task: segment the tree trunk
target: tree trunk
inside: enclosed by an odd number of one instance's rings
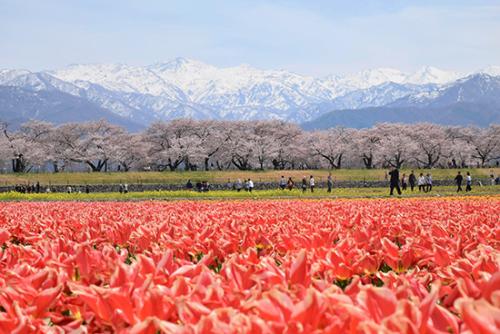
[[[107,159],[103,160],[98,160],[96,164],[89,160],[85,161],[87,164],[92,170],[92,172],[100,172],[105,167],[107,163]]]
[[[26,168],[23,156],[22,154],[19,154],[16,158],[12,159],[12,169],[14,173],[20,173],[24,172]]]
[[[373,155],[371,154],[368,155],[364,154],[363,153],[362,159],[366,169],[373,169]]]

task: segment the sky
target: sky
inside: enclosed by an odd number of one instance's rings
[[[176,1],[46,0],[42,1],[0,0],[0,68],[22,68],[32,70],[54,69],[77,63],[122,63],[134,65],[146,65],[180,57],[191,58],[222,67],[244,64],[265,69],[283,69],[314,76],[351,72],[378,67],[389,67],[409,71],[428,65],[448,70],[471,71],[491,65],[500,65],[500,1],[464,0],[435,1],[375,0],[344,1],[330,0],[307,1],[287,0],[264,1],[260,0],[188,0]]]

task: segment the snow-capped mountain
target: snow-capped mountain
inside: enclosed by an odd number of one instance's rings
[[[469,125],[486,126],[500,123],[500,76],[494,76],[483,73],[476,73],[442,86],[435,86],[435,89],[419,91],[412,93],[393,102],[377,107],[373,106],[366,108],[336,110],[323,114],[313,121],[305,123],[304,127],[308,129],[322,129],[334,126],[369,127],[382,122],[401,122],[405,123],[428,122],[450,125]]]
[[[478,103],[479,100],[483,104],[490,104],[495,105],[500,108],[500,77],[484,73],[483,71],[460,79],[452,83],[440,86],[432,90],[417,92],[401,98],[386,106],[397,107],[413,106],[424,107],[437,107],[449,105],[455,103]]]
[[[464,76],[458,72],[441,70],[433,67],[424,67],[412,73],[408,73],[389,68],[367,70],[352,74],[332,75],[319,78],[301,75],[283,70],[264,70],[245,65],[223,68],[219,68],[199,61],[181,58],[145,66],[133,66],[122,64],[78,64],[51,71],[35,72],[24,70],[0,70],[0,86],[23,88],[24,97],[27,91],[39,92],[43,91],[60,92],[83,99],[94,105],[120,117],[145,126],[156,120],[165,120],[184,117],[203,119],[249,120],[256,119],[281,119],[300,123],[311,120],[331,110],[377,107],[412,99],[418,100],[431,98]],[[496,75],[500,74],[500,67],[491,66],[478,72]]]
[[[367,88],[350,92],[334,99],[331,110],[354,109],[382,106],[392,103],[402,98],[409,96],[413,96],[423,94],[430,94],[438,89],[438,84],[429,83],[420,85],[412,84],[403,84],[391,82],[384,82],[384,83]]]

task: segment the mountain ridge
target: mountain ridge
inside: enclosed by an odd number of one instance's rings
[[[377,123],[388,122],[401,122],[406,123],[429,122],[445,125],[458,125],[467,126],[474,125],[483,127],[500,123],[500,76],[492,76],[482,73],[478,73],[458,80],[454,83],[441,87],[432,92],[433,96],[416,94],[406,96],[384,106],[372,107],[356,110],[351,109],[335,110],[324,114],[312,121],[303,123],[303,127],[310,130],[317,129],[323,129],[336,126],[347,126],[360,128],[373,126]]]
[[[186,117],[201,119],[252,120],[263,119],[279,119],[299,123],[309,122],[333,110],[357,110],[366,108],[388,106],[400,107],[406,97],[408,104],[416,103],[425,98],[430,99],[440,91],[464,78],[463,74],[453,71],[444,71],[427,65],[409,74],[389,67],[362,71],[356,73],[315,77],[302,75],[284,70],[264,70],[245,65],[220,68],[198,61],[179,57],[169,61],[143,66],[134,66],[123,64],[74,64],[58,70],[34,72],[23,70],[0,70],[0,85],[25,88],[22,95],[26,97],[26,91],[59,91],[85,100],[120,117],[145,126],[155,121]],[[485,73],[500,74],[500,66],[491,66],[473,73]],[[17,104],[21,110],[23,104]]]

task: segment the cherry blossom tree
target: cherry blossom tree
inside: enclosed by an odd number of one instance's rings
[[[498,159],[500,155],[499,153],[500,147],[500,125],[493,125],[486,129],[470,128],[469,131],[470,135],[469,136],[470,143],[473,148],[472,158],[478,161],[481,167],[485,167],[487,163],[495,159]]]
[[[355,167],[363,166],[367,168],[415,166],[423,168],[450,167],[463,167],[473,164],[484,167],[500,160],[500,125],[493,125],[485,129],[470,127],[448,127],[425,123],[412,125],[396,124],[379,124],[369,129],[352,129],[339,127],[321,131],[308,132],[293,124],[281,121],[227,121],[178,119],[173,121],[155,123],[141,133],[129,133],[122,128],[104,121],[81,123],[69,123],[56,126],[46,122],[34,121],[27,122],[17,129],[10,128],[4,123],[0,123],[0,163],[9,165],[13,172],[27,172],[52,165],[55,172],[69,168],[81,168],[85,166],[95,172],[116,169],[124,171],[152,166],[159,170],[198,169],[238,169],[243,170],[272,168],[277,169],[305,169]]]
[[[211,160],[215,160],[215,163],[218,164],[217,157],[218,157],[217,153],[221,153],[221,150],[229,139],[228,129],[230,126],[228,122],[208,120],[209,121],[197,121],[193,126],[193,132],[200,142],[200,146],[203,162],[203,166],[205,170],[209,170],[210,166]]]
[[[93,172],[108,171],[108,164],[120,145],[120,141],[126,133],[124,129],[118,126],[109,123],[103,120],[99,121],[84,123],[70,123],[59,126],[55,131],[52,139],[54,143],[54,155],[58,160],[64,163],[68,162],[85,163]]]
[[[161,122],[153,123],[146,131],[144,137],[149,144],[149,158],[157,167],[161,171],[167,168],[171,171],[176,171],[183,163],[187,170],[192,164],[199,161],[205,157],[204,153],[201,147],[202,142],[199,136],[195,135],[193,125],[191,120],[176,120],[169,122]]]
[[[353,147],[355,152],[361,159],[363,164],[366,169],[371,169],[375,168],[376,155],[378,152],[381,139],[381,134],[375,129],[361,129],[363,130],[353,131]]]
[[[35,166],[43,166],[50,158],[50,139],[53,129],[53,125],[47,122],[35,121],[29,121],[21,126],[18,131],[10,131],[5,123],[1,124],[0,128],[2,140],[3,154],[10,156],[12,163],[12,171],[17,173],[22,172],[28,172]]]
[[[113,154],[112,158],[118,165],[121,170],[127,172],[134,168],[145,167],[147,163],[147,153],[149,149],[149,143],[145,141],[142,134],[127,134],[129,133],[121,135],[119,139],[115,152]]]
[[[228,139],[224,148],[227,152],[229,158],[233,166],[240,170],[251,170],[253,161],[255,157],[255,147],[253,142],[255,138],[252,128],[243,122],[234,122],[228,132]]]
[[[435,167],[443,157],[447,142],[447,134],[441,126],[435,124],[425,123],[421,123],[412,126],[409,136],[414,143],[414,148],[415,150],[412,154],[418,165],[428,169]]]
[[[411,159],[411,153],[416,151],[416,147],[414,141],[410,138],[411,131],[411,127],[407,125],[399,124],[382,123],[375,126],[374,128],[380,135],[380,141],[378,146],[379,154],[380,154],[383,167],[393,167],[400,168]]]
[[[273,145],[273,149],[271,150],[271,161],[274,169],[299,168],[299,165],[305,164],[308,159],[308,149],[305,145],[308,137],[296,124],[287,123],[282,121],[271,121],[272,126],[275,130],[271,133]]]
[[[352,138],[353,132],[354,130],[341,127],[337,127],[324,131],[317,131],[310,138],[309,144],[313,152],[328,162],[328,167],[334,169],[340,169],[342,166],[342,160],[344,156],[353,143]]]
[[[464,127],[454,126],[443,128],[446,138],[446,143],[445,156],[448,161],[448,166],[452,168],[462,168],[468,165],[471,160],[471,156],[473,152],[473,148],[471,144],[469,129]]]

